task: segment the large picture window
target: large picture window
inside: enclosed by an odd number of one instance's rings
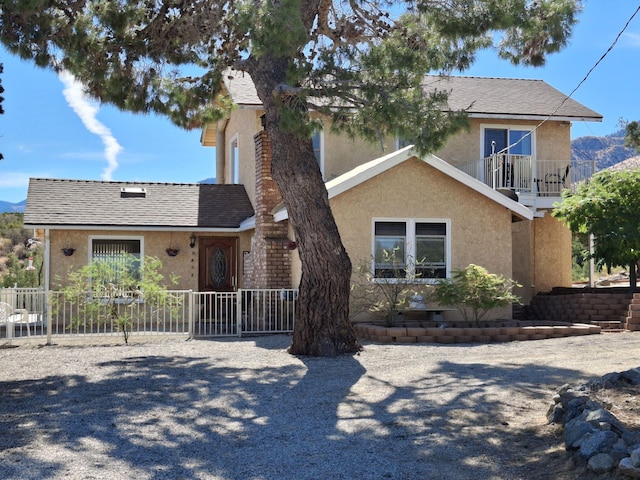
[[[91,262],[100,262],[104,267],[109,269],[111,276],[110,281],[115,284],[121,284],[124,276],[131,276],[140,279],[140,264],[142,256],[142,243],[140,239],[120,238],[91,238]]]
[[[417,281],[427,281],[439,278],[445,278],[449,277],[450,251],[449,232],[450,228],[448,220],[411,220],[374,220],[373,270],[375,278],[411,278]]]

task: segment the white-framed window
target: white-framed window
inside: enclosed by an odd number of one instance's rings
[[[450,219],[373,219],[373,274],[375,278],[386,279],[403,279],[410,278],[415,281],[428,283],[440,278],[450,278],[451,251],[450,224]]]
[[[232,137],[229,145],[230,165],[230,174],[229,178],[232,184],[239,184],[239,145],[238,136],[237,134]]]
[[[320,169],[323,179],[325,179],[324,158],[324,137],[323,130],[318,129],[314,133],[312,137],[313,148],[315,157]]]
[[[397,136],[396,141],[396,150],[399,150],[415,143],[414,141],[410,139],[405,139]]]
[[[482,125],[482,144],[481,149],[483,158],[488,157],[494,153],[504,153],[514,155],[526,155],[530,156],[534,155],[534,151],[535,145],[533,127],[523,126],[487,125]]]
[[[109,266],[113,273],[111,279],[112,283],[117,284],[122,271],[127,268],[135,277],[140,278],[141,270],[141,264],[143,260],[143,237],[125,236],[89,236],[89,247],[90,262],[101,262]]]

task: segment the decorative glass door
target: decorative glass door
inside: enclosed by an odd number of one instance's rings
[[[237,246],[238,240],[234,237],[205,237],[200,239],[199,283],[199,291],[217,291],[224,292],[235,291],[237,287]]]

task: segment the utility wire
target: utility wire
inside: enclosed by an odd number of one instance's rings
[[[586,81],[591,74],[595,69],[613,49],[616,45],[618,41],[636,15],[640,12],[640,4],[625,24],[621,31],[617,35],[614,41],[600,58],[595,63],[589,70],[582,80],[578,84],[563,100],[556,108],[556,109],[530,131],[512,144],[506,147],[498,153],[504,153],[513,147],[518,145],[527,137],[531,135],[540,127],[550,119],[573,95]]]

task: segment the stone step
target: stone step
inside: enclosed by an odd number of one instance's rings
[[[622,326],[622,322],[620,321],[608,320],[610,321],[593,321],[589,323],[597,325],[601,327],[602,331],[619,330],[623,330]]]

